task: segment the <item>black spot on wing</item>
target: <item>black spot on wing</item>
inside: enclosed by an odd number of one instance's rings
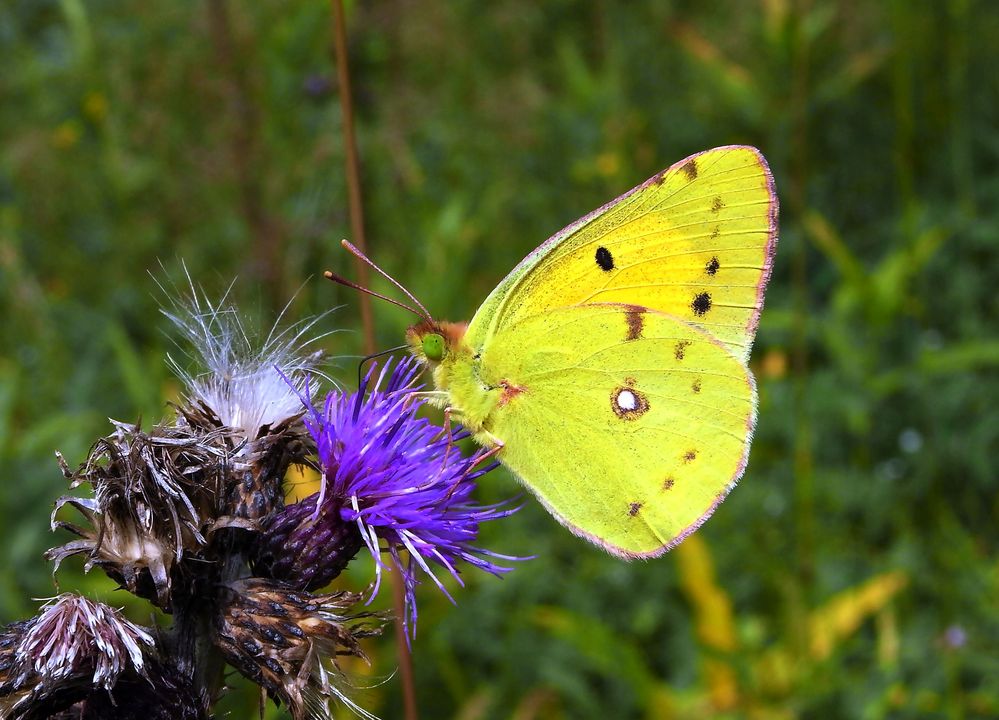
[[[697,455],[696,449],[690,449],[684,454],[682,459],[684,463],[689,463],[696,459]]]
[[[662,487],[662,491],[664,492],[668,491],[673,488],[676,479],[672,476],[667,476],[664,481]]]
[[[710,310],[712,305],[711,295],[705,291],[696,295],[691,303],[691,307],[695,315],[702,316]]]
[[[606,272],[608,272],[614,269],[614,262],[613,257],[609,250],[605,247],[601,246],[596,250],[595,257],[596,262],[599,267]]]
[[[702,387],[701,386],[701,379],[697,379],[692,382],[691,388],[692,392],[696,394],[701,392]]]
[[[720,197],[715,197],[712,202],[711,211],[716,214],[724,207],[724,203]]]
[[[690,341],[682,340],[677,342],[674,349],[674,355],[676,360],[683,360],[685,356],[685,351],[687,347],[691,344]]]
[[[706,265],[705,267],[705,271],[708,275],[713,276],[716,274],[720,266],[720,264],[717,257],[712,257]]]
[[[628,512],[629,516],[634,517],[638,514],[643,504],[637,501],[630,503]]]
[[[686,162],[680,169],[687,177],[688,181],[692,181],[698,177],[698,168],[695,159],[692,158]]]

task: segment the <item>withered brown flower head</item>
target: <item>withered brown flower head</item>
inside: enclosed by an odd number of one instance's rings
[[[87,555],[86,570],[96,565],[134,594],[151,600],[164,610],[170,610],[171,571],[186,552],[196,552],[207,544],[205,532],[226,511],[222,499],[230,482],[232,442],[223,428],[203,433],[184,426],[159,425],[144,433],[138,426],[115,422],[115,433],[98,441],[78,471],[71,473],[63,462],[64,473],[72,479],[72,488],[87,483],[93,489],[93,498],[64,496],[57,501],[52,517],[52,529],[64,528],[83,538],[49,550],[45,556],[55,562],[55,571],[64,558],[77,554]],[[65,504],[74,507],[88,520],[89,528],[55,518]]]
[[[37,713],[40,707],[55,711],[99,690],[110,691],[123,674],[136,678],[147,678],[147,654],[155,643],[149,632],[125,619],[117,610],[77,595],[65,594],[48,602],[34,619],[7,627],[0,642],[0,718],[26,716],[28,707]]]
[[[82,538],[50,550],[47,555],[57,566],[69,555],[85,554],[88,570],[96,564],[124,587],[169,612],[176,605],[174,575],[181,570],[189,577],[204,577],[207,563],[219,562],[220,554],[236,551],[246,539],[232,532],[259,531],[259,522],[283,505],[283,480],[290,464],[304,462],[315,447],[301,419],[304,409],[300,393],[310,391],[310,377],[321,357],[305,350],[314,339],[302,340],[315,321],[270,334],[261,348],[255,348],[234,307],[205,301],[192,289],[191,299],[166,313],[189,340],[203,371],[192,374],[171,361],[186,387],[186,398],[175,406],[176,417],[144,431],[137,425],[115,422],[115,433],[97,442],[86,460],[74,474],[62,465],[74,488],[86,482],[93,490],[92,498],[63,497],[57,502],[51,526],[71,531]],[[55,516],[66,505],[74,507],[88,522],[81,526]],[[224,546],[212,547],[212,533],[232,526],[241,530],[222,533]],[[184,556],[200,565],[180,568]]]
[[[329,701],[337,698],[363,717],[373,717],[352,702],[345,693],[346,680],[337,662],[338,656],[355,656],[367,660],[357,640],[381,633],[379,616],[365,612],[352,614],[347,610],[361,601],[356,593],[342,592],[316,595],[292,589],[277,582],[251,578],[231,583],[224,591],[213,625],[213,640],[228,662],[249,679],[265,688],[271,697],[285,703],[296,720],[308,717],[332,718]]]

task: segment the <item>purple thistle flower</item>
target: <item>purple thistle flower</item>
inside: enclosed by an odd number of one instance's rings
[[[311,519],[332,515],[355,525],[376,563],[376,581],[372,596],[377,594],[382,566],[380,543],[384,541],[392,561],[403,575],[406,591],[406,624],[415,633],[417,568],[422,569],[449,599],[453,599],[431,568],[431,562],[443,567],[463,586],[457,564],[462,561],[497,576],[511,570],[492,561],[523,559],[499,554],[474,546],[480,523],[505,517],[518,510],[507,502],[491,505],[479,505],[471,498],[477,479],[499,465],[494,461],[477,468],[490,454],[482,450],[466,458],[454,444],[470,435],[464,431],[449,434],[416,414],[423,401],[414,393],[420,368],[415,360],[406,358],[393,367],[387,362],[377,374],[373,365],[357,393],[330,392],[321,411],[311,405],[304,421],[316,444],[324,480]],[[409,558],[404,563],[400,551],[408,550]]]

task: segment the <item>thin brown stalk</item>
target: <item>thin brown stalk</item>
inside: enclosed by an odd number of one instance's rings
[[[355,135],[352,96],[347,51],[345,20],[342,0],[331,0],[334,19],[334,46],[343,121],[343,136],[346,153],[346,168],[349,197],[349,206],[353,243],[362,253],[367,254],[367,247],[364,225],[359,161]],[[403,693],[406,720],[418,720],[412,664],[403,621],[405,608],[403,580],[401,573],[397,573],[392,582],[398,657]],[[364,340],[365,352],[370,355],[377,350],[370,296],[361,292],[359,296]],[[370,287],[368,266],[358,258],[356,262],[358,282],[363,287]]]
[[[334,19],[334,45],[342,116],[349,201],[349,211],[354,245],[364,254],[368,254],[365,232],[359,160],[355,135],[353,105],[346,42],[346,32],[342,0],[332,0]],[[359,294],[365,349],[366,354],[375,353],[376,347],[371,298],[364,294]],[[359,259],[355,259],[358,283],[363,287],[370,287],[369,267]]]

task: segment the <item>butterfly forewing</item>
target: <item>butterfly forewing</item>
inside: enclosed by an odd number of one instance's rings
[[[482,345],[489,337],[527,317],[555,308],[578,304],[620,302],[660,310],[703,328],[745,362],[753,340],[776,244],[777,201],[768,165],[755,147],[733,146],[712,149],[689,157],[557,234],[529,255],[492,293],[470,323],[468,338],[473,345]]]

